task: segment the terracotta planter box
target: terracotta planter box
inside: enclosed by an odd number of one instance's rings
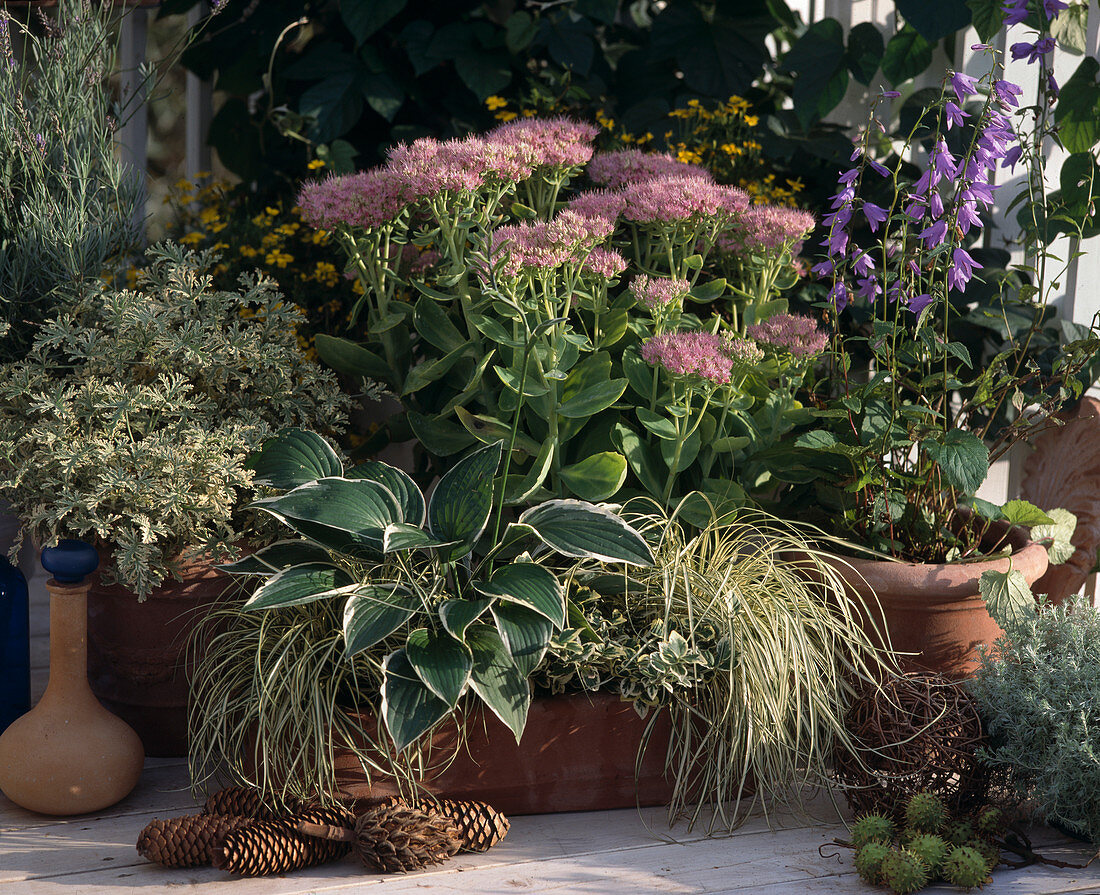
[[[1009,557],[961,564],[922,564],[853,558],[838,559],[833,565],[852,591],[863,599],[873,622],[887,630],[894,650],[915,655],[901,658],[904,668],[937,671],[953,677],[966,677],[978,667],[978,646],[991,646],[1004,631],[991,617],[979,592],[978,582],[984,571],[1006,572],[1009,568]],[[1048,563],[1046,547],[1029,541],[1021,530],[1013,530],[1005,537],[1013,549],[1011,563],[1031,585],[1045,573]]]
[[[457,726],[446,722],[433,736],[433,756],[442,768],[425,775],[424,788],[440,796],[483,800],[509,815],[598,810],[668,804],[673,787],[663,774],[670,729],[667,712],[661,712],[639,766],[638,751],[648,719],[640,719],[632,706],[612,694],[595,693],[533,700],[521,743],[488,709],[468,719],[466,743],[449,765],[444,759],[453,752],[457,738]],[[379,781],[369,787],[355,756],[347,749],[337,749],[336,761],[339,790],[355,798],[379,798],[397,793],[390,781]],[[363,718],[364,729],[373,729],[374,718]]]
[[[103,585],[95,575],[88,597],[88,676],[93,692],[106,707],[127,722],[139,734],[148,756],[174,757],[187,756],[187,707],[190,669],[186,662],[187,640],[204,611],[219,598],[231,581],[208,565],[197,565],[187,571],[184,582],[169,580],[140,604],[134,593],[121,585]]]

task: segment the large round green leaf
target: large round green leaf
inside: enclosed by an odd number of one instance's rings
[[[352,579],[342,570],[330,564],[311,563],[303,565],[294,566],[276,574],[264,582],[243,605],[245,609],[254,610],[293,606],[344,593],[346,588],[353,584]]]
[[[575,500],[552,500],[531,508],[521,515],[519,521],[531,527],[540,539],[550,547],[568,556],[647,566],[653,564],[653,557],[649,547],[641,535],[619,517],[609,511],[586,502]]]
[[[355,589],[344,605],[343,630],[345,642],[345,656],[349,658],[379,643],[405,623],[421,606],[420,601],[401,585],[393,582],[373,585],[363,585]]]
[[[427,506],[428,530],[437,538],[444,541],[458,541],[470,546],[481,535],[488,521],[492,507],[493,479],[502,456],[502,442],[497,442],[474,451],[460,461],[440,479]]]
[[[419,488],[409,475],[403,471],[380,461],[371,460],[357,465],[346,472],[345,477],[349,479],[363,479],[375,481],[383,485],[395,495],[402,509],[402,521],[411,525],[420,526],[424,525],[426,508],[424,496]]]
[[[473,653],[473,666],[471,671],[470,686],[498,717],[515,735],[518,743],[523,731],[531,699],[530,688],[525,677],[515,665],[497,631],[488,625],[478,624],[467,630],[466,641]]]
[[[553,630],[552,623],[542,615],[517,604],[498,602],[491,609],[498,631],[516,667],[523,676],[527,677],[537,668],[546,652]]]
[[[403,513],[397,499],[389,489],[375,481],[338,478],[325,478],[299,486],[283,495],[255,501],[252,506],[270,513],[316,541],[325,534],[315,527],[320,526],[329,532],[342,533],[348,537],[351,545],[364,545],[378,551],[382,551],[384,530],[388,524],[400,522]],[[321,541],[329,546],[328,540]]]
[[[264,442],[260,449],[249,457],[246,465],[255,472],[255,481],[282,490],[288,490],[317,479],[342,475],[343,467],[338,455],[325,439],[316,433],[298,428],[289,428],[281,431]]]
[[[523,605],[548,619],[560,629],[565,622],[565,601],[563,591],[556,575],[544,567],[531,562],[516,562],[496,568],[488,581],[474,581],[473,586],[478,592],[487,596]]]
[[[427,687],[437,696],[453,708],[456,704],[469,680],[473,662],[472,653],[466,645],[445,632],[431,632],[424,628],[418,628],[410,633],[406,645],[406,652],[408,660]]]
[[[387,728],[396,748],[400,752],[430,729],[449,713],[450,707],[427,688],[409,661],[405,650],[401,649],[389,655],[383,663],[382,714]]]

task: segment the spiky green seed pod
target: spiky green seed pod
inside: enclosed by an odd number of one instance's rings
[[[997,867],[1001,859],[1000,851],[997,846],[985,839],[975,839],[966,843],[965,847],[972,848],[982,856],[985,861],[987,869],[990,873]]]
[[[907,827],[918,831],[930,833],[938,833],[947,822],[949,817],[947,809],[942,800],[933,793],[925,792],[920,792],[913,795],[906,806],[905,817]]]
[[[895,826],[891,819],[881,814],[871,813],[860,816],[852,827],[852,840],[855,847],[859,849],[870,842],[879,841],[889,844],[893,839],[895,832]]]
[[[923,833],[915,836],[907,845],[907,849],[921,859],[928,868],[931,879],[940,874],[943,863],[951,847],[940,836],[933,834]]]
[[[975,838],[976,834],[972,823],[965,819],[956,819],[947,824],[943,831],[943,836],[950,844],[959,846],[964,845]]]
[[[920,858],[907,849],[891,850],[882,861],[882,878],[886,885],[898,895],[907,895],[924,887],[929,881],[929,869]]]
[[[975,825],[978,832],[984,836],[995,836],[1001,834],[1007,826],[1007,819],[1001,809],[993,806],[986,806],[980,810],[976,818]]]
[[[989,871],[985,860],[981,854],[973,848],[963,846],[959,846],[952,849],[944,862],[943,871],[944,878],[951,884],[968,890],[975,887],[979,887],[989,879]]]
[[[856,853],[855,864],[859,876],[867,883],[873,885],[879,885],[882,881],[882,862],[890,852],[889,845],[881,841],[874,840],[863,845]]]

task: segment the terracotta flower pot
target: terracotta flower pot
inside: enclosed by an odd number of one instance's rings
[[[862,597],[873,622],[880,630],[884,624],[895,651],[917,654],[902,658],[902,667],[937,671],[953,677],[964,677],[978,668],[977,647],[992,645],[1004,631],[990,616],[979,590],[979,579],[985,571],[1007,572],[1010,558],[1002,557],[985,561],[955,564],[924,564],[855,558],[838,559],[832,564],[854,593]],[[1014,529],[1007,532],[1006,539],[1013,549],[1010,565],[1023,574],[1029,585],[1038,580],[1047,569],[1048,557],[1045,546],[1030,541],[1022,530]]]
[[[208,564],[196,563],[186,568],[183,581],[168,580],[141,604],[134,593],[121,585],[105,585],[97,577],[88,596],[88,673],[92,690],[106,707],[129,723],[138,733],[149,756],[185,756],[187,752],[187,703],[191,668],[186,661],[187,640],[206,609],[220,597],[231,581]]]
[[[466,722],[466,741],[452,763],[444,761],[455,749],[459,729],[452,723],[444,723],[432,737],[433,757],[441,767],[425,774],[424,788],[441,796],[483,800],[509,815],[596,810],[668,804],[673,787],[663,774],[670,729],[667,712],[659,716],[640,766],[636,765],[642,736],[648,721],[639,717],[631,705],[612,694],[598,693],[535,699],[532,703],[523,736],[518,746],[512,733],[488,710],[477,710]],[[353,753],[346,748],[336,749],[337,782],[341,791],[355,798],[379,798],[397,793],[387,780],[369,786]],[[373,716],[358,716],[365,730],[374,730]]]

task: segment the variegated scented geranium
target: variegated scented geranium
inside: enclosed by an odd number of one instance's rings
[[[193,256],[174,246],[150,249],[151,264],[134,290],[105,290],[39,326],[31,351],[23,360],[5,366],[0,377],[0,491],[21,517],[25,532],[45,546],[65,537],[91,541],[110,557],[106,568],[142,599],[191,557],[223,558],[242,537],[242,507],[254,497],[253,474],[244,464],[246,454],[278,427],[301,425],[340,431],[349,404],[332,375],[303,356],[294,333],[302,313],[278,294],[270,280],[255,278],[238,293],[211,289],[210,255]]]

